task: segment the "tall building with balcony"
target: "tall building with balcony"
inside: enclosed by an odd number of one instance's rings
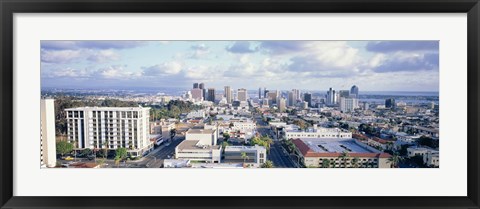
[[[41,147],[40,153],[41,163],[41,167],[56,167],[56,149],[55,126],[55,116],[54,99],[41,99],[40,105],[41,119],[40,121],[41,125],[40,143]]]
[[[71,142],[75,143],[76,150],[82,150],[87,148],[92,149],[102,149],[115,150],[119,148],[127,148],[128,153],[133,156],[140,156],[153,149],[153,143],[149,138],[149,114],[150,108],[138,107],[79,107],[66,109],[67,121],[67,139]]]

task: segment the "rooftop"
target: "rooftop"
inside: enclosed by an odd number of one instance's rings
[[[256,146],[226,146],[225,149],[226,153],[228,151],[250,151],[250,150],[252,151],[261,149],[265,150],[266,148],[262,146],[254,145]]]
[[[294,139],[293,142],[297,147],[302,154],[306,157],[337,157],[341,156],[343,152],[347,152],[349,156],[354,157],[377,157],[386,158],[391,156],[386,153],[374,152],[367,149],[363,147],[356,143],[354,139],[323,138],[311,138],[309,139]]]
[[[147,109],[151,109],[148,107],[111,107],[91,107],[85,106],[87,107],[83,107],[69,108],[65,109],[65,111],[86,110],[90,110],[107,111],[124,111],[131,110],[138,111]]]
[[[199,141],[200,140],[185,140],[181,142],[177,147],[180,150],[188,149],[191,150],[195,149],[196,150],[206,150],[215,149],[219,149],[222,147],[218,145],[197,145]]]
[[[195,129],[193,128],[189,130],[188,129],[187,134],[212,134],[216,131],[212,129]]]

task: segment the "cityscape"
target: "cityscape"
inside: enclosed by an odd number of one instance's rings
[[[438,41],[41,41],[41,103],[40,166],[47,169],[96,168],[227,168],[231,169],[272,168],[439,168],[439,132]]]

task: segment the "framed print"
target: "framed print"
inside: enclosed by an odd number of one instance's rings
[[[1,197],[2,208],[113,208],[209,208],[214,207],[231,208],[479,208],[478,136],[478,46],[478,1],[340,1],[336,2],[320,1],[186,1],[176,2],[156,0],[139,2],[127,1],[2,1],[2,78]]]

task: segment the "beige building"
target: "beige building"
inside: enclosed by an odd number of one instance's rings
[[[353,139],[293,139],[292,141],[296,147],[296,154],[306,167],[335,168],[391,168],[391,163],[388,159],[392,156],[387,153],[383,153]]]
[[[216,129],[191,129],[186,132],[186,136],[184,141],[179,144],[175,149],[175,158],[178,159],[189,160],[193,163],[199,162],[216,163],[220,163],[222,154],[222,147],[219,145],[217,145],[217,140],[218,138]]]
[[[41,99],[40,109],[41,115],[41,127],[40,144],[41,149],[40,151],[41,167],[56,167],[56,151],[55,118],[54,99]]]

